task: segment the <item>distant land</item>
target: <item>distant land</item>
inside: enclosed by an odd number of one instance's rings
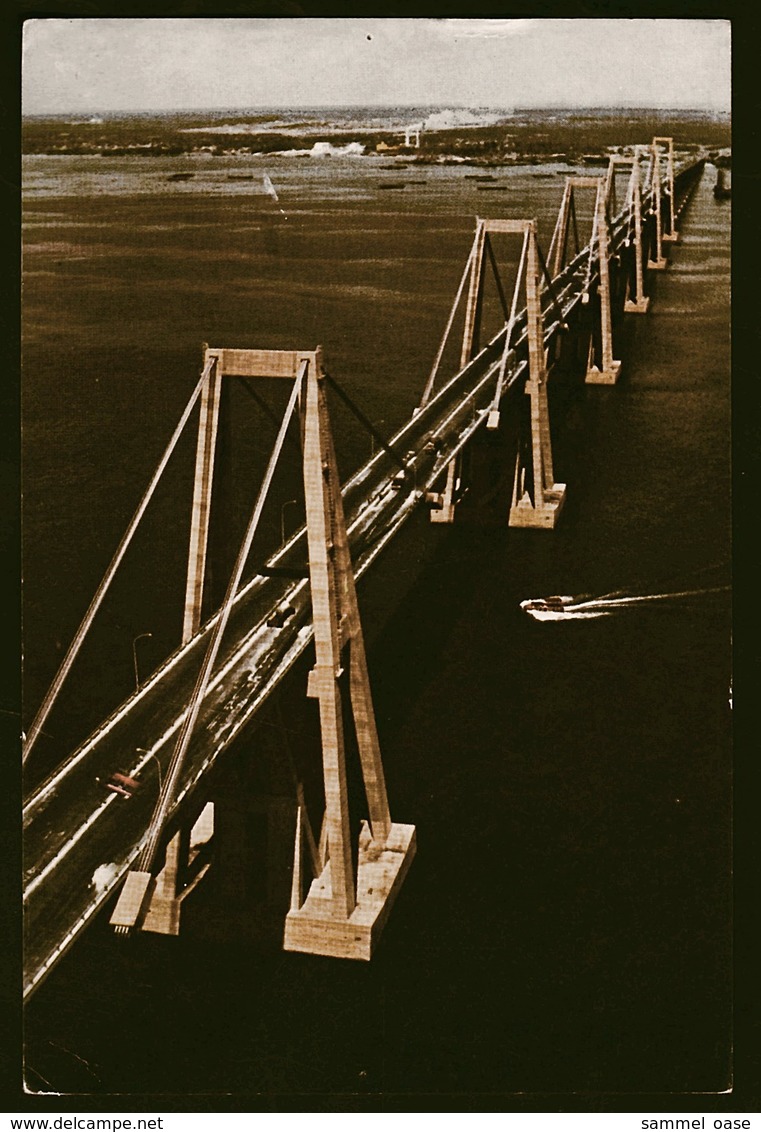
[[[400,152],[422,163],[450,158],[497,164],[536,160],[574,160],[647,141],[653,134],[672,136],[682,149],[725,149],[731,142],[730,113],[705,110],[657,110],[650,108],[564,108],[504,110],[424,107],[376,107],[318,108],[198,111],[193,112],[30,115],[22,120],[22,151],[29,155],[54,154],[161,157],[194,154],[225,156],[264,154],[298,156],[339,151],[368,155],[392,155]],[[405,129],[420,125],[419,145],[405,146]]]

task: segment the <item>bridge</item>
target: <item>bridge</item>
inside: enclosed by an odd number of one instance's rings
[[[567,486],[555,482],[547,387],[558,374],[579,372],[589,384],[616,384],[622,363],[615,358],[614,313],[646,314],[648,273],[666,268],[666,251],[704,166],[702,157],[676,167],[673,139],[654,138],[651,144],[611,158],[605,177],[568,177],[548,255],[541,253],[534,219],[480,220],[440,346],[418,407],[408,421],[341,487],[332,445],[326,388],[343,397],[369,430],[373,428],[325,368],[321,350],[256,351],[207,346],[201,376],[128,530],[27,736],[23,753],[27,761],[153,491],[196,405],[201,402],[183,639],[179,649],[54,772],[29,790],[24,809],[25,995],[31,995],[96,914],[119,894],[111,919],[117,930],[180,931],[182,903],[202,879],[210,858],[206,785],[214,768],[303,654],[315,647],[308,692],[320,701],[326,819],[313,831],[301,797],[294,802],[294,857],[291,909],[286,918],[286,947],[367,959],[414,853],[414,829],[390,820],[354,586],[415,513],[428,508],[432,522],[452,522],[468,486],[470,455],[481,437],[501,434],[514,461],[512,498],[505,510],[511,525],[553,529],[561,515]],[[222,607],[203,625],[201,614],[220,387],[224,381],[255,381],[270,376],[290,384],[288,406]],[[271,478],[296,414],[300,417],[307,522],[244,584],[242,574]],[[359,830],[349,814],[343,732],[347,702],[352,710],[369,812]],[[442,365],[458,312],[464,319],[459,364],[453,373]],[[489,279],[499,301],[500,327],[482,346]],[[500,246],[517,262],[510,302],[497,261]],[[580,238],[578,197],[592,193],[591,233]],[[624,204],[617,208],[618,170],[628,175]]]

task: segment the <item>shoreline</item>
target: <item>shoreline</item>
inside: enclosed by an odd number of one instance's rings
[[[716,112],[654,110],[594,112],[580,110],[515,112],[492,122],[397,125],[398,114],[379,125],[340,121],[340,114],[330,121],[301,120],[292,125],[279,122],[275,128],[264,126],[260,115],[228,115],[235,121],[224,123],[210,113],[191,118],[173,115],[94,117],[86,121],[49,117],[27,117],[22,124],[22,154],[29,155],[183,157],[203,154],[214,157],[283,156],[349,156],[400,159],[413,164],[435,164],[447,161],[492,165],[540,164],[551,161],[587,162],[623,152],[652,134],[675,136],[684,152],[727,149],[731,143],[730,115]],[[414,144],[410,144],[409,131],[417,131]]]

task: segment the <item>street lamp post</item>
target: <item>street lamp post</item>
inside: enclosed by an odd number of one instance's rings
[[[281,506],[280,517],[281,545],[285,543],[285,509],[290,505],[295,505],[298,500],[293,499],[285,501]]]
[[[371,432],[370,439],[370,457],[372,458],[375,454],[375,437]],[[383,428],[385,432],[385,419],[380,419],[377,423],[377,427],[379,430]]]
[[[144,632],[139,634],[134,638],[132,643],[133,661],[136,691],[138,691],[140,686],[137,653],[137,642],[144,638],[152,638],[152,632]]]
[[[157,769],[159,792],[162,790],[162,781],[161,764],[157,755],[144,748],[137,747],[136,750],[139,753],[143,753],[147,755],[155,761]]]

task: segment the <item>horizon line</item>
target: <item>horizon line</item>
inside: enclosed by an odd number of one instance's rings
[[[108,114],[112,115],[151,114],[173,114],[230,113],[255,114],[267,111],[285,112],[314,110],[359,109],[372,110],[437,109],[502,112],[506,117],[529,111],[549,111],[622,110],[663,111],[731,114],[731,108],[713,104],[695,105],[658,105],[635,102],[567,104],[537,104],[524,106],[506,107],[486,104],[478,105],[412,102],[408,103],[334,103],[287,104],[271,105],[168,106],[120,108],[114,107],[76,107],[60,110],[22,110],[21,117],[60,117],[75,114]]]

